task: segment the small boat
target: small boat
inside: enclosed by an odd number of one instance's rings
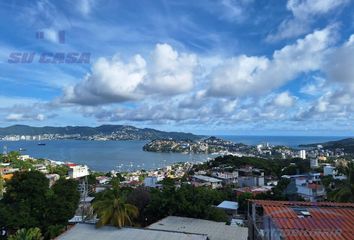
[[[24,148],[19,148],[19,151],[26,151],[26,149]]]
[[[43,143],[38,143],[37,145],[41,146],[45,146],[47,144]]]

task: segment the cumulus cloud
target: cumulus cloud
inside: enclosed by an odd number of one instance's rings
[[[226,60],[215,69],[211,76],[211,85],[208,93],[214,96],[238,96],[257,95],[264,94],[292,80],[300,74],[320,69],[327,51],[333,42],[331,37],[334,30],[331,26],[327,28],[315,31],[304,38],[297,40],[294,44],[285,46],[281,49],[274,52],[271,59],[263,56],[253,56],[249,57],[244,55]]]
[[[289,38],[296,37],[309,32],[314,18],[318,16],[326,14],[344,5],[350,1],[347,0],[288,0],[287,5],[287,10],[291,11],[293,17],[283,20],[274,34],[269,34],[266,39],[268,41],[276,41]]]
[[[294,105],[295,101],[295,97],[290,95],[290,93],[288,92],[283,92],[279,94],[274,98],[274,103],[276,106],[283,107],[292,107]]]
[[[197,63],[196,55],[184,53],[179,53],[167,44],[157,44],[150,59],[146,60],[140,55],[135,55],[127,64],[117,57],[113,57],[112,59],[100,58],[94,65],[91,72],[79,83],[66,89],[61,101],[67,103],[75,103],[83,105],[96,105],[108,103],[115,103],[138,99],[153,94],[168,95],[172,95],[190,91],[193,86],[193,82],[194,78],[193,73]]]
[[[140,55],[136,55],[127,63],[125,63],[115,56],[110,60],[101,57],[93,66],[91,74],[86,75],[83,80],[74,86],[71,86],[65,89],[64,95],[62,101],[68,103],[75,103],[85,105],[97,105],[105,103],[120,102],[139,98],[139,94],[137,91],[138,86],[142,83],[146,74],[146,62]]]
[[[345,44],[334,51],[332,55],[330,56],[326,65],[324,69],[327,74],[329,80],[333,83],[337,83],[341,84],[349,91],[354,92],[354,69],[353,65],[354,61],[354,33]]]
[[[354,110],[353,101],[354,103],[354,71],[352,66],[354,61],[354,34],[343,45],[335,49],[333,49],[330,55],[328,55],[327,61],[322,70],[326,75],[327,79],[326,82],[322,83],[323,86],[329,86],[326,91],[303,111],[299,113],[299,119],[317,118],[316,117],[327,119],[339,119],[344,117],[348,119],[350,115],[353,116]]]
[[[27,120],[42,121],[46,119],[46,116],[43,114],[33,114],[15,113],[11,113],[7,115],[5,119],[7,121],[22,121]]]
[[[158,92],[164,94],[176,94],[186,92],[191,90],[193,86],[193,74],[194,70],[197,65],[197,59],[196,55],[183,53],[180,54],[169,45],[167,44],[157,44],[154,52],[153,53],[151,64],[149,67],[149,72],[147,77],[143,83],[143,87],[148,91]]]

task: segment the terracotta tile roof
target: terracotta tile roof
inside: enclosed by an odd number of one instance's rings
[[[280,230],[283,237],[290,240],[295,239],[317,240],[328,239],[333,239],[354,240],[354,204],[352,203],[312,202],[294,202],[278,201],[252,200],[251,202],[263,206],[264,216],[270,216],[272,221],[279,230]]]

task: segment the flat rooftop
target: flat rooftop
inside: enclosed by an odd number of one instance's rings
[[[140,228],[123,228],[119,229],[114,227],[108,226],[97,228],[91,224],[77,224],[69,230],[64,233],[55,239],[62,240],[76,240],[80,239],[89,240],[117,240],[115,239],[122,240],[207,240],[207,235],[176,232],[171,231],[155,230]]]
[[[237,210],[238,208],[238,202],[228,201],[224,201],[218,205],[217,208],[219,208],[231,210]]]
[[[169,230],[187,233],[207,234],[209,240],[228,240],[233,239],[246,240],[248,236],[248,228],[243,227],[226,225],[225,223],[199,219],[189,218],[183,217],[169,216],[147,227],[150,229]]]
[[[222,182],[222,180],[215,178],[207,176],[201,175],[195,175],[191,177],[193,177],[193,178],[203,181],[207,182],[216,183]]]

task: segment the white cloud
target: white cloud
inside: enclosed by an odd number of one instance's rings
[[[253,0],[221,0],[220,3],[222,7],[222,18],[227,19],[225,20],[240,22],[244,21],[246,17],[246,9],[252,2],[253,4]]]
[[[306,84],[300,90],[300,92],[305,94],[314,96],[321,95],[325,84],[325,79],[320,77],[314,76],[314,81]]]
[[[334,51],[332,55],[329,58],[324,70],[327,74],[329,80],[333,83],[341,84],[345,87],[347,91],[354,93],[354,69],[353,65],[354,61],[354,33],[345,44]]]
[[[39,114],[31,115],[33,114],[16,113],[11,113],[7,115],[5,119],[7,121],[23,121],[27,120],[42,121],[46,119],[46,116],[43,114]]]
[[[290,93],[288,92],[282,92],[275,97],[274,102],[275,105],[281,107],[292,107],[294,105],[295,101],[295,97],[290,95]]]
[[[174,95],[192,90],[194,80],[193,71],[197,64],[197,58],[194,54],[179,53],[167,44],[157,44],[151,58],[147,61],[140,55],[136,55],[127,63],[125,63],[115,56],[110,60],[105,58],[101,58],[95,63],[91,72],[79,83],[66,89],[62,101],[68,103],[76,103],[84,105],[94,105],[127,101],[139,99],[153,94],[168,95]]]
[[[77,3],[77,8],[81,13],[82,15],[86,16],[90,14],[92,10],[93,6],[94,8],[95,1],[93,0],[78,0]]]
[[[276,41],[289,38],[296,37],[309,32],[313,21],[316,16],[327,14],[333,10],[337,9],[342,6],[349,2],[348,0],[288,0],[287,5],[287,10],[291,11],[293,16],[290,18],[283,20],[274,34],[269,34],[266,39],[268,41]]]
[[[149,75],[143,85],[148,91],[157,92],[165,94],[176,94],[186,92],[191,90],[193,86],[193,72],[197,64],[197,59],[196,55],[192,54],[188,54],[184,53],[180,54],[169,45],[167,44],[157,44],[152,57],[151,66],[149,66]]]
[[[126,64],[116,57],[113,57],[110,61],[105,58],[100,58],[94,65],[92,69],[92,73],[85,76],[84,80],[73,86],[67,88],[64,93],[63,102],[74,103],[85,105],[95,105],[113,102],[120,102],[128,100],[133,100],[139,98],[139,95],[136,90],[138,86],[143,80],[146,74],[146,62],[140,55],[136,55]]]
[[[283,85],[296,77],[300,74],[320,69],[327,51],[332,43],[333,28],[329,27],[322,30],[319,30],[307,35],[305,38],[297,40],[295,44],[285,46],[281,49],[274,52],[271,60],[265,57],[250,57],[242,55],[238,57],[225,60],[225,62],[215,69],[211,76],[211,85],[209,91],[210,94],[216,96],[241,96],[258,95],[263,94]]]

